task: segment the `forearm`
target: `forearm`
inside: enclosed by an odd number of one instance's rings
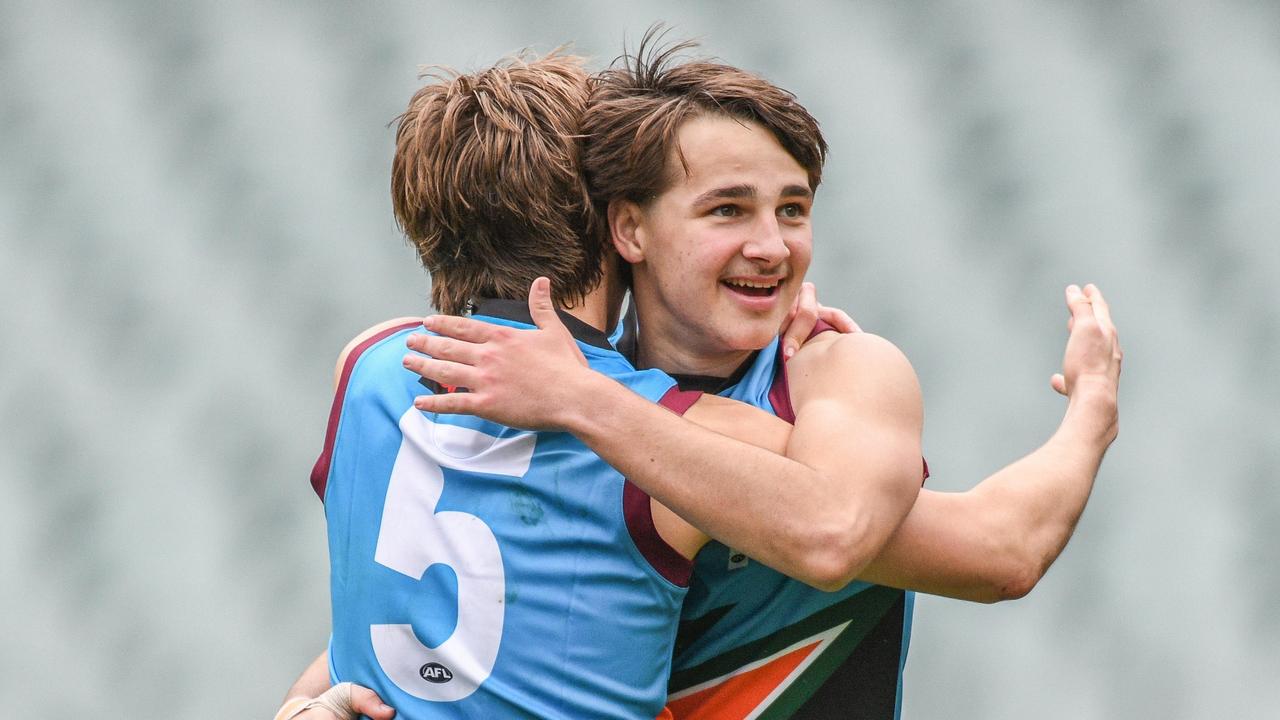
[[[786,574],[821,587],[835,583],[830,566],[849,558],[833,556],[846,550],[850,538],[852,525],[870,526],[868,506],[875,500],[855,497],[850,485],[783,455],[788,441],[787,424],[773,417],[772,431],[762,431],[756,416],[735,423],[734,417],[708,413],[697,417],[697,405],[689,414],[711,424],[713,431],[643,399],[603,375],[579,396],[593,398],[592,406],[569,412],[563,424],[632,482],[699,530]],[[881,529],[881,538],[863,541],[863,563],[876,555],[893,528]],[[764,417],[765,412],[742,405],[741,409]],[[591,411],[602,406],[610,408],[606,414]]]
[[[985,603],[1021,597],[1032,589],[1065,547],[1088,500],[1102,456],[1115,435],[1115,406],[1106,399],[1082,395],[1074,399],[1059,429],[1042,447],[990,476],[966,493],[944,493],[924,490],[880,556],[873,560],[859,577],[868,581]]]

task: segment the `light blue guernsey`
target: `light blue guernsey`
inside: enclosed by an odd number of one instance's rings
[[[414,396],[428,392],[417,375],[402,368],[406,336],[423,328],[412,324],[369,339],[349,355],[339,382],[325,447],[311,479],[324,502],[330,548],[333,630],[330,646],[331,680],[355,682],[373,689],[404,718],[654,718],[663,708],[674,634],[690,568],[656,537],[646,497],[570,434],[521,431],[467,416],[425,414],[411,407]],[[604,334],[565,316],[591,366],[654,402],[676,395],[673,379],[658,371],[638,371],[608,344]],[[519,328],[532,327],[523,303],[485,300],[475,312],[476,319]]]
[[[691,588],[684,605],[670,685],[669,706],[677,720],[702,720],[868,718],[890,720],[900,713],[902,673],[906,658],[914,593],[855,581],[837,593],[823,592],[785,576],[713,540],[697,556]],[[711,386],[705,378],[680,379],[686,389],[709,390],[763,408],[790,422],[795,422],[777,339],[757,355],[727,389]]]

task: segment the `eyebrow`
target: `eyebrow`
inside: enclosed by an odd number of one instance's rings
[[[694,204],[699,205],[716,200],[727,199],[751,199],[757,197],[757,189],[753,185],[741,184],[712,189],[700,195],[695,199]],[[782,189],[781,197],[790,197],[813,198],[813,193],[808,187],[797,185],[788,185]]]

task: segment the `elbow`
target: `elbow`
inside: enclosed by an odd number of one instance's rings
[[[1021,599],[1030,593],[1038,583],[1041,576],[1037,573],[1031,572],[1019,572],[1011,574],[1000,582],[995,588],[995,596],[992,602],[997,602]]]
[[[1000,566],[999,571],[990,578],[989,587],[992,602],[1015,600],[1025,597],[1032,591],[1043,577],[1048,566],[1028,552],[1010,552]]]
[[[820,564],[810,562],[803,578],[797,578],[816,589],[826,592],[837,592],[845,588],[856,576],[856,571],[851,573],[844,570],[846,563],[830,562]]]
[[[801,560],[804,576],[796,578],[817,589],[827,592],[835,592],[843,589],[859,575],[880,549],[870,547],[871,539],[861,523],[842,521],[833,524],[826,529],[813,532],[808,549]]]
[[[825,592],[837,592],[844,589],[857,575],[857,571],[849,572],[845,570],[846,563],[832,562],[817,563],[810,561],[804,571],[804,576],[795,578],[816,589]]]

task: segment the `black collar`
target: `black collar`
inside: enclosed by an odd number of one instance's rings
[[[747,373],[758,356],[759,350],[747,357],[740,366],[728,377],[722,377],[702,375],[676,374],[672,373],[671,377],[676,381],[681,390],[688,391],[700,391],[706,393],[717,394],[739,383]]]
[[[472,315],[481,315],[534,325],[533,321],[526,302],[522,301],[488,298],[481,298],[473,306]],[[608,350],[616,349],[608,342],[608,336],[602,331],[557,308],[557,314],[575,339],[595,347]]]

